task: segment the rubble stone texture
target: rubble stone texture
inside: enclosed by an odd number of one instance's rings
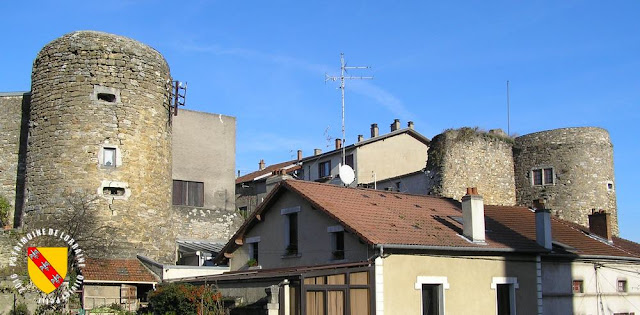
[[[470,128],[462,128],[457,130],[448,130],[433,138],[428,152],[427,173],[429,193],[448,197],[459,200],[465,195],[467,187],[477,187],[479,194],[483,196],[485,204],[500,205],[514,205],[516,201],[515,194],[514,169],[511,139],[500,134],[480,132]]]
[[[69,196],[98,196],[92,205],[95,209],[95,219],[108,228],[105,232],[115,244],[106,251],[93,255],[112,257],[131,257],[138,253],[167,262],[174,261],[175,239],[172,227],[171,196],[171,127],[168,120],[170,114],[167,91],[167,82],[170,78],[169,67],[164,59],[156,50],[128,38],[99,32],[81,31],[68,34],[51,42],[42,49],[34,61],[32,76],[31,116],[27,157],[25,228],[45,224],[52,214],[63,212],[71,207]],[[116,167],[100,165],[103,147],[115,147],[122,163]],[[103,190],[103,186],[125,188],[126,195],[113,197]]]
[[[532,205],[533,199],[546,199],[546,207],[559,217],[588,227],[588,216],[593,209],[604,210],[611,214],[612,233],[618,235],[618,227],[614,172],[613,149],[608,132],[604,129],[591,127],[565,128],[533,133],[516,138],[514,148],[516,191],[517,205]],[[553,185],[532,186],[531,169],[549,167],[553,168],[555,177]]]
[[[22,93],[15,93],[15,95],[8,95],[0,97],[0,195],[8,201],[13,206],[15,206],[16,182],[18,166],[19,144],[22,114],[22,107],[23,97]],[[8,222],[13,223],[13,212],[10,212]]]

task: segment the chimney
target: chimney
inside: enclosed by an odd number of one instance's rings
[[[533,203],[534,203],[535,215],[536,239],[537,243],[541,246],[548,250],[552,249],[551,221],[551,211],[545,208],[544,200],[534,200]]]
[[[280,169],[272,172],[272,175],[266,179],[265,186],[266,184],[266,192],[268,193],[280,182],[289,179],[293,179],[293,177],[287,174],[285,170],[284,169]]]
[[[237,172],[237,178],[240,177],[240,173],[241,173],[239,169]]]
[[[593,208],[592,214],[588,216],[589,222],[589,229],[590,233],[595,234],[612,242],[612,236],[610,220],[610,214],[605,212],[604,210],[597,211]]]
[[[407,127],[410,129],[414,129],[414,123],[413,121],[409,121],[407,124]]]
[[[314,149],[314,156],[319,155],[323,152],[322,151],[321,149]]]
[[[297,160],[300,161],[301,161],[303,156],[302,155],[302,150],[297,150]]]
[[[400,120],[398,119],[394,119],[394,122],[391,124],[390,129],[391,132],[395,131],[399,129],[400,129]]]
[[[483,243],[485,240],[485,225],[483,197],[477,194],[477,187],[467,188],[467,194],[462,197],[463,225],[463,235],[473,242]]]
[[[358,135],[358,142],[360,142],[364,140],[364,136],[362,135]]]
[[[378,135],[378,128],[377,123],[373,123],[375,124],[371,124],[371,138],[377,137]]]
[[[265,168],[265,163],[263,159],[261,159],[259,163],[259,170],[264,170]]]
[[[340,139],[335,139],[335,149],[340,149],[342,146],[342,140]]]

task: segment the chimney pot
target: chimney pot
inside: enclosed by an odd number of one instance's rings
[[[610,214],[605,212],[604,210],[600,210],[588,216],[589,224],[589,229],[590,233],[595,234],[612,242],[612,235],[610,219]]]
[[[467,187],[466,190],[466,195],[472,195],[472,189],[471,187]]]
[[[478,195],[477,187],[472,187],[472,195]]]
[[[395,119],[393,123],[391,125],[391,132],[396,131],[396,130],[400,129],[400,121],[399,119]]]
[[[377,137],[378,135],[378,127],[377,123],[373,123],[375,124],[371,124],[371,138]]]
[[[364,140],[364,136],[362,135],[358,135],[358,142],[360,142]]]
[[[297,160],[300,161],[302,160],[302,150],[297,150]]]
[[[342,140],[340,139],[335,139],[335,149],[340,149],[342,146]]]
[[[317,148],[315,149],[314,150],[314,156],[319,155],[322,153],[322,150]]]
[[[264,170],[265,168],[265,163],[263,159],[262,158],[259,162],[259,170]]]
[[[414,123],[413,121],[409,121],[407,125],[409,127],[407,128],[414,129]]]
[[[463,235],[473,242],[483,243],[485,240],[485,229],[484,206],[482,196],[473,194],[475,195],[466,195],[462,197],[463,227]]]

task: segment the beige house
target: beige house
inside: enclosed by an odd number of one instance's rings
[[[273,314],[458,314],[468,313],[489,314],[528,314],[536,311],[542,302],[536,290],[540,280],[536,272],[538,256],[546,251],[535,240],[510,230],[494,216],[504,211],[504,220],[516,221],[524,214],[534,216],[529,209],[522,208],[484,207],[481,196],[470,194],[461,203],[450,199],[357,188],[348,188],[306,181],[286,180],[276,187],[222,250],[216,259],[220,263],[228,262],[232,271],[219,276],[194,278],[185,280],[196,283],[215,282],[225,295],[240,298],[242,305],[249,307],[263,301]],[[264,287],[279,293],[274,297],[265,296]],[[483,213],[485,209],[489,218],[485,220]]]

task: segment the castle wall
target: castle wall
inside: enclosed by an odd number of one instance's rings
[[[15,93],[4,93],[0,94],[0,195],[4,198],[13,206],[15,206],[18,165],[19,157],[22,110],[23,99],[26,97],[28,102],[28,95],[26,96],[20,91]],[[14,212],[10,211],[6,224],[13,224]]]
[[[467,187],[477,187],[479,194],[483,196],[485,204],[500,205],[514,205],[516,201],[515,195],[514,168],[511,139],[499,133],[485,133],[469,128],[463,128],[456,130],[449,130],[433,138],[428,153],[429,158],[427,164],[427,194],[433,194],[460,200],[465,193]]]
[[[166,84],[170,77],[168,65],[162,56],[151,48],[128,38],[97,32],[82,31],[69,34],[55,40],[44,47],[35,59],[32,75],[31,123],[27,157],[27,200],[24,221],[27,226],[46,225],[53,215],[62,213],[73,207],[69,195],[91,200],[87,204],[93,211],[91,219],[106,228],[101,233],[114,243],[108,250],[89,253],[95,256],[130,257],[140,253],[165,262],[174,262],[175,245],[171,223],[171,131],[168,119],[169,111]],[[104,152],[115,150],[115,157]]]
[[[604,129],[591,127],[565,128],[533,133],[516,138],[514,149],[516,189],[517,195],[517,204],[522,205],[531,205],[534,199],[545,199],[547,208],[551,209],[553,213],[562,218],[588,227],[588,216],[592,209],[603,209],[610,213],[613,232],[617,235],[618,231],[613,158],[613,149],[608,132]],[[538,185],[534,184],[533,170],[553,169],[553,180],[547,184]]]

